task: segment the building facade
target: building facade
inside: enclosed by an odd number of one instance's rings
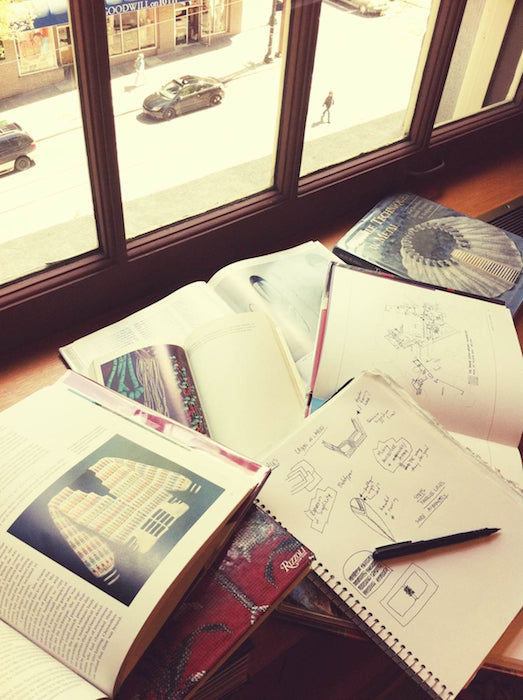
[[[242,23],[243,2],[239,0],[105,0],[108,46],[111,64],[132,60],[140,52],[150,55],[161,55],[179,52],[182,56],[185,47],[198,43],[210,46],[214,37],[222,35],[234,35],[240,31]],[[56,0],[52,3],[38,3],[39,13],[34,17],[32,29],[24,29],[22,24],[13,39],[2,39],[0,47],[0,99],[74,78],[74,60],[72,38],[68,20],[67,0]],[[16,3],[18,12],[23,17],[25,4],[29,8],[29,3]]]

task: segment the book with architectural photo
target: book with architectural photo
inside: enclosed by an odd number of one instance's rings
[[[268,474],[268,469],[234,454],[193,431],[172,422],[168,431],[155,426],[152,412],[145,419],[139,406],[123,399],[123,411],[118,410],[111,391],[70,372],[61,381],[30,396],[0,414],[0,428],[2,484],[0,549],[2,553],[0,645],[3,671],[2,690],[7,698],[27,698],[36,687],[40,696],[51,699],[112,697],[192,584],[208,569],[241,521]],[[132,417],[131,403],[138,408],[139,417]]]
[[[101,383],[163,414],[182,422],[239,452],[255,458],[297,425],[303,418],[306,387],[309,381],[316,330],[327,270],[335,256],[322,245],[313,241],[291,249],[234,263],[217,272],[208,283],[196,282],[185,286],[158,302],[132,315],[61,348],[60,352],[70,368]]]
[[[523,299],[523,237],[456,211],[412,193],[398,193],[383,199],[340,239],[334,247],[334,253],[349,264],[390,272],[399,277],[480,296],[502,300],[515,315]]]

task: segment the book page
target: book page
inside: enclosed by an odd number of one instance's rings
[[[462,445],[468,448],[478,457],[491,467],[498,471],[502,475],[504,479],[511,482],[519,488],[523,490],[523,472],[521,456],[519,449],[507,445],[483,440],[459,433],[451,433]]]
[[[0,414],[0,470],[3,485],[0,503],[0,618],[110,696],[119,670],[135,638],[143,633],[148,642],[208,558],[222,542],[221,529],[260,481],[255,472],[232,469],[214,454],[194,451],[109,412],[58,384],[35,394]],[[163,611],[153,623],[149,620],[160,603]]]
[[[519,344],[510,312],[502,305],[444,291],[419,286],[336,264],[333,273],[322,347],[318,347],[319,363],[313,398],[320,400],[328,398],[346,382],[362,371],[376,369],[391,376],[422,406],[438,419],[448,430],[517,447],[523,426],[523,362]]]
[[[0,620],[0,666],[2,670],[2,697],[11,700],[68,700],[103,700],[102,692],[93,686]]]
[[[380,375],[367,373],[357,378],[306,419],[300,428],[266,455],[265,463],[273,469],[259,496],[261,505],[316,554],[318,572],[347,605],[424,680],[440,686],[442,697],[454,697],[469,679],[521,607],[521,582],[523,575],[523,502],[520,494],[458,444],[399,387]],[[372,559],[375,547],[394,542],[423,540],[486,527],[501,528],[494,536],[379,563]]]
[[[236,312],[253,311],[257,310],[268,314],[283,334],[302,377],[307,383],[310,379],[311,361],[323,290],[329,263],[337,258],[318,241],[310,241],[294,248],[236,262],[221,269],[210,279],[209,284]]]
[[[173,343],[183,346],[186,335],[194,328],[203,323],[231,312],[230,307],[211,289],[203,282],[195,282],[177,290],[163,299],[117,322],[83,337],[64,347],[60,348],[60,352],[70,368],[94,379],[93,362],[99,358],[118,357],[137,348],[165,343]]]
[[[225,317],[193,332],[187,340],[186,350],[212,437],[225,445],[252,458],[256,457],[281,439],[303,421],[305,402],[305,387],[297,372],[287,346],[270,319],[264,313],[248,312]]]

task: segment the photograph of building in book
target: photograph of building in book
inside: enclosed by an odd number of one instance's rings
[[[168,553],[219,496],[224,489],[193,474],[189,470],[119,436],[113,438],[79,463],[45,491],[18,517],[9,529],[9,533],[106,592],[128,606],[145,582]]]
[[[104,385],[131,399],[204,434],[209,434],[204,414],[185,352],[179,345],[159,345],[141,348],[100,364],[99,370]]]

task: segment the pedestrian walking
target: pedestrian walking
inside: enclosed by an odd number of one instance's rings
[[[135,86],[143,85],[145,81],[145,62],[143,53],[139,53],[135,61],[134,68],[135,66]]]
[[[322,114],[321,121],[323,123],[325,116],[327,116],[327,122],[330,123],[330,110],[334,103],[333,92],[330,90],[322,105],[324,109]]]

